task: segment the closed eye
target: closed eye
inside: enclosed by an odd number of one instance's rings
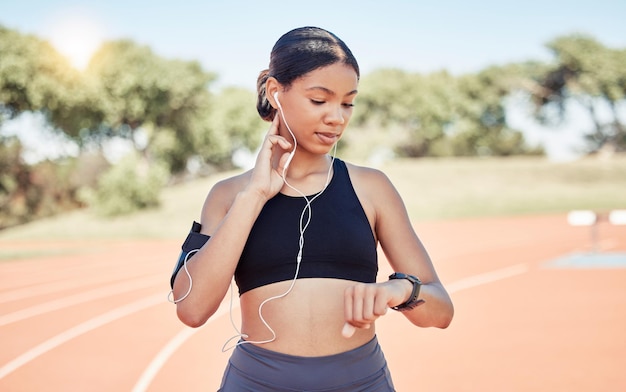
[[[316,100],[311,99],[310,101],[315,105],[322,105],[326,103],[326,101],[322,101]],[[352,103],[343,103],[342,105],[347,108],[353,108],[355,105]]]

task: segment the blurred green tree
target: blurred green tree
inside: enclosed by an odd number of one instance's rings
[[[22,146],[17,137],[4,137],[0,135],[0,229],[23,222],[30,212],[26,195],[27,190],[30,185],[30,169],[23,161],[21,157]]]
[[[511,129],[508,125],[506,115],[506,99],[518,86],[520,78],[520,67],[515,65],[489,67],[477,73],[460,76],[457,81],[458,94],[454,103],[456,116],[453,127],[449,134],[450,155],[457,156],[471,156],[480,155],[501,156],[541,154],[543,150],[527,147],[522,131]]]
[[[202,132],[194,133],[194,143],[198,154],[206,163],[217,162],[223,162],[222,167],[232,167],[232,155],[238,150],[254,151],[261,142],[263,133],[270,125],[263,121],[256,110],[256,94],[246,89],[234,87],[228,87],[221,90],[217,95],[213,97],[214,103],[204,122],[206,129]]]
[[[393,149],[403,156],[417,157],[431,155],[431,148],[446,136],[445,129],[453,119],[453,110],[454,78],[446,72],[434,73],[428,76],[406,72],[398,69],[379,69],[363,77],[360,86],[360,91],[356,101],[358,109],[352,121],[357,126],[379,127],[381,132],[395,132]]]
[[[57,162],[41,161],[34,165],[27,164],[22,158],[22,146],[20,140],[15,136],[8,137],[0,135],[0,229],[24,223],[34,219],[49,216],[62,211],[70,210],[78,206],[75,196],[76,188],[69,184],[70,174],[68,166]]]
[[[478,73],[455,77],[444,71],[425,75],[408,73],[397,69],[384,69],[373,72],[363,78],[361,91],[358,98],[358,110],[353,120],[357,126],[378,126],[383,130],[399,128],[404,131],[396,140],[394,148],[399,155],[411,157],[432,156],[467,156],[484,155],[503,156],[541,152],[527,147],[522,132],[508,128],[506,120],[505,99],[514,86],[513,68],[493,67]]]
[[[240,88],[225,88],[217,92],[210,91],[216,75],[203,69],[198,62],[161,58],[148,47],[126,40],[104,43],[84,72],[76,71],[47,41],[0,26],[0,124],[25,112],[42,112],[52,128],[78,143],[82,149],[80,158],[30,165],[22,161],[22,145],[14,138],[0,135],[0,203],[0,215],[7,211],[18,217],[41,214],[57,201],[59,205],[72,205],[71,198],[77,188],[105,186],[91,200],[105,201],[117,192],[127,196],[106,207],[113,213],[133,210],[132,206],[123,206],[123,200],[132,200],[138,207],[156,206],[159,201],[132,187],[129,183],[146,181],[154,198],[164,180],[163,171],[169,171],[170,180],[187,171],[192,162],[213,170],[233,168],[232,155],[240,149],[251,151],[257,147],[267,126],[255,111],[256,93]],[[535,102],[537,119],[549,124],[559,123],[566,117],[571,102],[583,106],[594,124],[588,135],[590,152],[605,148],[617,151],[626,151],[626,132],[623,114],[626,95],[626,50],[609,49],[588,36],[572,35],[555,39],[548,44],[555,57],[554,63],[527,62],[487,68],[477,73],[455,76],[444,71],[427,74],[412,73],[397,69],[380,69],[363,76],[352,123],[356,127],[377,132],[374,142],[382,141],[399,155],[411,157],[539,154],[541,150],[527,147],[521,132],[507,125],[506,98],[522,89]],[[115,170],[105,160],[100,147],[113,138],[125,138],[136,150],[139,163],[127,163]],[[95,181],[100,174],[110,169],[105,181]]]
[[[82,114],[63,117],[67,108],[76,106],[81,99],[83,90],[80,74],[71,68],[66,60],[48,43],[32,35],[27,35],[0,26],[0,127],[4,121],[17,117],[26,112],[42,112],[49,121],[73,118],[77,123],[86,117]],[[69,185],[66,165],[44,161],[33,164],[26,163],[22,157],[24,149],[18,137],[0,135],[0,228],[22,223],[32,219],[50,215],[67,208],[75,208],[78,204],[74,198],[75,188]],[[87,112],[92,109],[87,105]]]
[[[536,117],[545,124],[557,124],[565,119],[568,113],[568,104],[574,102],[586,110],[594,126],[586,135],[590,153],[605,148],[612,151],[626,151],[626,126],[620,118],[619,109],[620,103],[623,107],[626,96],[626,50],[608,48],[589,36],[577,34],[557,38],[549,42],[547,46],[555,56],[555,61],[548,70],[527,84],[536,105]],[[608,108],[609,117],[603,112],[603,108]]]
[[[24,112],[31,111],[40,111],[47,115],[50,120],[71,136],[77,128],[93,126],[101,120],[97,116],[98,109],[93,100],[93,92],[84,85],[80,73],[71,67],[66,59],[62,56],[47,42],[32,35],[26,35],[0,26],[0,121],[13,118]],[[87,121],[95,116],[94,122]]]
[[[168,174],[167,169],[162,164],[150,165],[138,153],[134,152],[124,157],[101,176],[98,180],[98,185],[95,189],[85,188],[80,190],[81,197],[98,215],[109,217],[127,214],[141,210],[157,207],[160,203],[159,197],[160,191],[167,179]]]
[[[212,74],[204,71],[198,62],[164,59],[154,54],[149,47],[138,45],[128,39],[105,43],[92,59],[86,71],[87,76],[97,85],[97,90],[101,95],[103,114],[103,125],[97,130],[97,136],[105,138],[120,137],[130,141],[137,152],[141,153],[144,158],[150,160],[159,160],[167,164],[172,172],[178,172],[185,169],[187,158],[194,153],[193,142],[193,134],[201,124],[199,120],[209,108],[209,85],[216,77]]]

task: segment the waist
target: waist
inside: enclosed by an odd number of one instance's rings
[[[311,278],[312,279],[299,279],[287,295],[267,301],[268,298],[278,297],[286,293],[292,282],[281,282],[258,288],[245,294],[240,298],[242,317],[242,332],[250,336],[245,340],[254,341],[264,341],[272,338],[272,334],[259,315],[259,306],[264,319],[276,335],[276,340],[260,345],[268,349],[292,355],[309,356],[329,355],[353,349],[371,340],[375,333],[375,328],[357,330],[351,338],[347,339],[341,334],[345,322],[344,311],[344,292],[346,288],[357,283],[348,280]]]
[[[230,359],[231,365],[243,371],[253,379],[269,381],[280,380],[281,385],[295,389],[320,390],[324,388],[335,388],[340,385],[348,385],[378,373],[386,369],[386,361],[375,336],[366,343],[354,349],[333,355],[310,357],[295,356],[277,352],[250,344],[241,344],[236,347]]]

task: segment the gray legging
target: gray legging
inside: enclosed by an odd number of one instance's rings
[[[394,388],[387,363],[375,336],[370,342],[353,350],[335,355],[316,357],[308,357],[294,356],[275,352],[250,344],[240,344],[234,350],[225,371],[219,392],[291,392],[295,391],[326,392],[394,392]]]

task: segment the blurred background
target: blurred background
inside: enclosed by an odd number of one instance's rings
[[[180,323],[166,297],[170,273],[192,221],[198,219],[206,194],[216,181],[249,168],[267,127],[255,110],[257,74],[268,66],[270,49],[281,35],[297,26],[316,25],[334,32],[350,46],[362,69],[354,116],[338,147],[339,158],[380,168],[391,178],[455,303],[455,322],[445,331],[415,328],[390,316],[378,324],[398,390],[413,391],[417,382],[424,390],[455,391],[625,390],[625,312],[626,106],[626,1],[385,1],[178,1],[108,1],[22,0],[0,2],[0,391],[117,391],[202,390],[218,385],[227,356],[218,351],[232,332],[226,309],[210,320],[210,327],[191,330]],[[569,212],[582,210],[584,221],[568,221]]]
[[[28,0],[0,3],[0,230],[85,207],[100,217],[119,216],[160,206],[162,189],[219,172],[248,168],[266,126],[255,112],[256,75],[267,66],[272,45],[284,32],[302,25],[318,25],[334,32],[348,43],[360,62],[362,77],[351,127],[340,144],[340,153],[345,159],[377,165],[398,159],[534,157],[545,168],[549,162],[571,162],[591,155],[616,160],[626,147],[626,3],[618,1],[483,2],[479,5],[449,1],[433,3],[399,1],[383,4],[371,1],[320,1],[302,6],[285,0],[266,3],[247,1],[189,1],[173,6],[170,2],[114,1],[100,3]],[[461,168],[473,164],[471,159],[461,161]]]

